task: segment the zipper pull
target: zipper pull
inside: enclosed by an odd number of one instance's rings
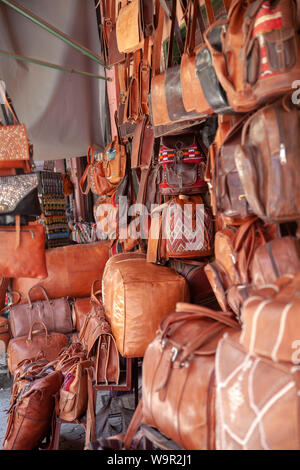
[[[280,146],[280,161],[282,165],[285,165],[287,163],[286,152],[286,148],[284,143],[281,143]]]

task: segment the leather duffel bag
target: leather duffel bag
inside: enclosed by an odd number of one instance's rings
[[[39,375],[28,377],[27,386],[24,386],[20,394],[16,396],[9,410],[9,415],[3,445],[3,450],[34,450],[43,440],[50,428],[55,404],[55,395],[59,390],[63,381],[63,377],[62,373],[58,371],[54,371],[40,378]],[[22,380],[26,380],[26,376]]]
[[[182,303],[177,303],[176,311],[166,316],[160,324],[158,334],[152,343],[147,348],[143,362],[142,392],[142,423],[156,428],[163,434],[174,441],[181,447],[188,450],[211,450],[215,448],[215,382],[214,371],[216,346],[224,333],[239,330],[239,324],[228,314],[213,311],[203,307]]]
[[[244,348],[239,342],[239,335],[222,338],[218,345],[216,357],[216,434],[217,450],[300,450],[299,415],[299,383],[300,376],[299,367],[292,367],[292,363],[282,362],[274,362],[268,358],[250,356],[248,349]],[[264,331],[265,339],[268,333]]]
[[[13,374],[19,363],[25,359],[31,359],[36,357],[40,352],[49,362],[55,360],[62,349],[68,346],[68,339],[66,335],[59,333],[51,332],[53,333],[48,333],[47,327],[43,322],[39,321],[32,324],[28,336],[24,336],[11,339],[8,346],[7,355],[7,362],[9,370]],[[43,328],[42,330],[33,330],[33,327],[37,324],[41,324]],[[38,332],[43,331],[44,329],[44,334],[39,334]]]
[[[49,332],[65,333],[69,333],[73,331],[72,315],[70,305],[67,299],[54,299],[50,300],[45,289],[39,285],[36,285],[29,289],[27,296],[28,304],[18,305],[11,308],[9,318],[12,335],[14,337],[26,336],[29,332],[32,324],[37,321],[42,321],[46,326]],[[46,301],[31,302],[31,291],[40,289],[45,297]]]
[[[132,253],[114,255],[107,263],[102,281],[102,287],[103,303],[106,317],[110,324],[120,353],[124,357],[142,357],[149,343],[154,339],[157,328],[161,320],[174,309],[177,302],[189,300],[189,289],[185,279],[170,268],[147,263],[145,255]]]
[[[91,287],[94,280],[102,276],[105,265],[109,257],[110,241],[100,241],[95,243],[72,245],[46,250],[46,262],[48,273],[47,278],[43,280],[24,278],[18,278],[13,280],[13,290],[19,292],[21,296],[20,304],[27,303],[27,294],[30,288],[38,284],[46,289],[50,299],[64,298],[68,297],[81,298],[90,296]],[[32,293],[31,300],[36,301],[43,299],[43,292],[37,289]]]

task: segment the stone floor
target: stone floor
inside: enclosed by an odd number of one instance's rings
[[[134,409],[134,393],[114,394],[110,405],[108,421],[104,429],[101,433],[102,436],[107,437],[125,431],[128,425]],[[2,449],[3,440],[5,435],[7,419],[7,413],[5,412],[9,407],[10,393],[10,389],[12,385],[13,379],[8,370],[6,364],[5,356],[0,355],[0,449]],[[59,450],[81,450],[84,448],[85,434],[84,429],[81,425],[67,424],[62,424],[61,429]],[[97,394],[96,414],[98,414],[109,398],[110,392],[102,392]],[[96,438],[100,436],[97,433],[97,423],[96,425]],[[122,407],[122,413],[120,407]]]

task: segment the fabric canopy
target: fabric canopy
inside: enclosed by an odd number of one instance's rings
[[[94,144],[102,151],[110,138],[110,125],[105,81],[64,72],[6,57],[0,55],[0,79],[4,81],[19,120],[26,125],[29,137],[34,149],[34,160],[53,160],[86,155],[88,146]],[[6,5],[0,2],[0,49],[67,67],[105,76],[104,68]],[[101,55],[95,4],[93,0],[18,0],[18,3],[95,53]]]

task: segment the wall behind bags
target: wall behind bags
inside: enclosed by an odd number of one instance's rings
[[[26,125],[30,139],[34,147],[34,160],[55,160],[63,158],[86,156],[88,146],[95,143],[102,151],[110,139],[110,125],[105,81],[64,72],[17,60],[0,55],[0,79],[4,80],[19,120]],[[75,69],[93,73],[105,76],[104,68],[7,6],[0,2],[0,49]],[[97,54],[101,54],[94,0],[18,0],[20,4]]]

